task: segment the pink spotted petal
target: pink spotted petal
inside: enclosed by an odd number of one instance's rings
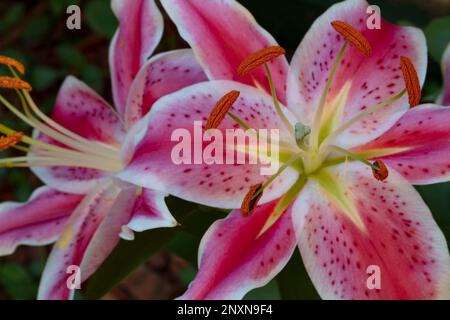
[[[19,245],[29,245],[33,246],[46,245],[55,241],[58,237],[63,229],[68,218],[81,200],[82,196],[62,193],[48,187],[41,187],[34,192],[26,203],[6,202],[0,204],[0,256],[12,254]]]
[[[238,208],[250,187],[269,178],[261,174],[261,168],[270,166],[260,162],[250,165],[248,159],[242,164],[226,164],[226,151],[231,149],[232,143],[224,144],[225,151],[220,150],[217,154],[222,156],[223,164],[212,163],[207,156],[203,157],[202,140],[202,129],[200,125],[194,129],[194,121],[203,121],[203,126],[213,107],[221,97],[232,90],[238,90],[242,93],[230,111],[248,123],[252,129],[280,129],[280,137],[286,136],[286,131],[276,115],[269,97],[252,87],[229,81],[212,81],[194,85],[162,98],[156,102],[148,116],[136,125],[136,128],[127,137],[124,150],[124,162],[129,164],[118,176],[125,181],[148,188],[153,188],[187,200],[217,207],[230,208]],[[294,170],[290,169],[283,172],[266,191],[261,201],[266,202],[280,196],[295,180],[298,175]],[[183,140],[186,146],[186,154],[190,152],[190,157],[186,157],[190,164],[180,163],[179,152],[172,152]],[[225,130],[240,128],[238,124],[227,116],[218,128],[226,138]],[[173,132],[178,133],[182,130],[183,138],[176,136],[171,140]],[[203,147],[211,143],[204,142]],[[134,154],[131,149],[136,146]]]
[[[166,194],[150,189],[143,189],[142,192],[135,202],[135,206],[133,210],[131,218],[127,225],[131,230],[139,232],[151,229],[163,227],[172,227],[177,225],[176,221],[170,213],[164,200]]]
[[[250,76],[242,77],[237,75],[238,66],[250,55],[259,50],[277,44],[274,38],[256,22],[252,15],[235,0],[212,0],[208,1],[198,0],[162,0],[161,2],[167,12],[176,25],[182,37],[190,44],[210,79],[220,79],[240,81],[246,84],[257,85],[264,88],[269,92],[267,80],[263,66],[252,72]],[[288,65],[284,56],[276,59],[269,64],[277,90],[278,97],[284,104],[286,91],[285,87],[288,70]]]
[[[443,91],[442,95],[439,100],[438,103],[446,106],[450,106],[450,44],[449,44],[446,49],[443,56],[442,63],[442,70],[444,78],[444,82]]]
[[[429,184],[450,181],[450,129],[449,125],[450,119],[450,108],[429,104],[427,105],[422,105],[408,111],[393,127],[378,138],[371,142],[358,148],[359,151],[381,150],[388,148],[407,148],[407,150],[381,157],[384,162],[404,176],[411,184]]]
[[[266,284],[281,271],[290,258],[296,246],[296,240],[293,230],[291,212],[290,208],[265,232],[258,237],[269,216],[276,205],[276,200],[256,208],[250,217],[245,218],[240,214],[240,210],[235,210],[225,219],[216,221],[207,232],[202,240],[199,250],[199,270],[196,277],[190,285],[187,291],[181,298],[186,299],[241,299],[248,291]]]
[[[61,126],[73,132],[90,141],[96,141],[118,147],[126,134],[122,123],[112,108],[95,92],[82,82],[74,77],[71,76],[66,78],[59,91],[51,118]],[[109,174],[98,170],[82,168],[68,167],[32,167],[32,171],[46,184],[58,190],[65,192],[83,194],[101,183]],[[62,147],[66,146],[40,133],[38,137],[41,141]]]
[[[112,82],[113,96],[116,107],[120,114],[124,114],[130,88],[135,77],[149,56],[153,53],[161,38],[163,31],[163,19],[159,10],[156,5],[154,0],[136,0],[132,1],[122,0],[112,0],[112,8],[119,20],[119,28],[114,37],[111,43],[109,56]]]
[[[81,81],[72,76],[68,76],[64,81],[59,91],[51,117],[52,119],[65,128],[87,139],[101,142],[108,144],[116,145],[122,140],[125,133],[123,126],[119,118],[112,108],[103,98]]]
[[[311,123],[324,88],[336,58],[344,43],[343,38],[334,30],[330,24],[333,20],[340,20],[348,23],[356,28],[366,37],[372,48],[372,55],[367,58],[350,45],[345,52],[339,66],[330,91],[328,95],[328,106],[333,105],[332,103],[347,83],[351,85],[344,106],[342,123],[352,118],[360,112],[392,97],[400,92],[405,88],[400,67],[400,56],[410,57],[418,73],[420,82],[424,81],[427,64],[426,42],[422,32],[418,29],[409,27],[398,27],[382,19],[381,29],[369,29],[366,25],[368,3],[364,0],[348,0],[334,5],[315,21],[298,48],[291,63],[291,72],[288,83],[288,105],[294,110],[298,110],[299,117],[307,123]],[[405,94],[401,99],[389,105],[382,110],[364,118],[345,131],[338,139],[337,144],[343,147],[350,147],[370,141],[391,127],[409,107],[407,96]]]
[[[207,80],[207,78],[200,66],[197,62],[191,50],[185,49],[166,52],[153,57],[142,67],[132,85],[128,99],[126,113],[125,117],[128,125],[130,127],[147,113],[156,100],[163,96],[190,85]]]
[[[53,249],[49,257],[42,277],[38,295],[39,299],[63,300],[72,298],[74,291],[67,284],[72,284],[71,280],[75,274],[68,269],[71,265],[79,268],[82,283],[95,271],[111,252],[118,242],[122,226],[129,221],[136,197],[136,189],[128,187],[123,189],[113,184],[109,183],[98,188],[86,196],[70,218],[65,229]]]
[[[447,245],[444,236],[433,219],[431,213],[417,192],[408,182],[395,172],[391,172],[387,180],[383,182],[374,179],[370,168],[362,165],[354,164],[342,165],[332,170],[337,179],[345,184],[347,197],[352,201],[363,222],[365,230],[358,228],[343,212],[339,205],[316,185],[307,188],[293,207],[293,220],[305,220],[303,228],[297,231],[300,238],[299,247],[307,270],[315,286],[322,298],[327,299],[430,299],[450,297],[450,259]],[[379,267],[380,287],[373,280],[367,272],[370,266]]]

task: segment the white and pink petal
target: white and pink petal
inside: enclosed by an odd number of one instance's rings
[[[413,187],[401,176],[395,172],[391,172],[387,180],[381,182],[373,178],[370,168],[359,164],[347,164],[332,169],[336,179],[345,185],[347,197],[351,200],[363,222],[363,229],[350,220],[340,205],[317,185],[312,184],[293,206],[293,218],[305,221],[302,228],[298,229],[299,247],[307,270],[315,286],[322,298],[329,299],[448,299],[450,295],[450,256],[444,236],[435,222],[428,208]],[[377,282],[370,276],[379,277],[379,287]]]
[[[210,300],[225,299],[242,299],[246,293],[255,288],[263,286],[276,276],[287,263],[295,250],[297,244],[294,232],[290,207],[283,214],[268,230],[260,234],[266,222],[276,205],[276,200],[255,209],[251,216],[243,217],[239,210],[235,210],[226,218],[215,222],[206,233],[202,240],[199,250],[199,271],[187,290],[181,298],[186,299],[206,299]]]
[[[164,200],[167,195],[164,193],[150,189],[142,189],[141,194],[137,197],[130,220],[127,224],[127,227],[134,231],[138,232],[145,231],[150,229],[168,227],[173,227],[177,225],[177,222],[171,214]]]
[[[66,194],[47,187],[42,187],[33,192],[29,200],[25,203],[7,202],[0,204],[0,256],[12,254],[19,245],[24,245],[37,246],[50,244],[56,240],[64,228],[66,223],[73,211],[81,201],[82,197],[78,195]]]
[[[339,65],[327,98],[326,109],[330,107],[346,85],[351,85],[346,99],[341,123],[352,118],[359,113],[401,92],[405,87],[400,66],[400,56],[406,56],[412,61],[418,73],[420,83],[423,84],[427,66],[427,55],[425,38],[421,30],[410,27],[400,27],[381,19],[381,29],[369,29],[366,24],[368,18],[367,9],[369,5],[365,0],[350,0],[335,4],[316,20],[302,41],[293,58],[288,83],[288,106],[298,113],[300,119],[309,124],[311,123],[326,83],[338,54],[344,43],[343,37],[336,32],[331,25],[332,20],[341,20],[353,26],[365,36],[372,48],[372,56],[364,57],[360,52],[350,45],[346,50]],[[405,94],[402,98],[390,104],[382,110],[368,116],[356,123],[340,135],[336,143],[343,147],[350,147],[370,141],[391,127],[409,107],[407,96]]]
[[[125,117],[128,127],[130,127],[148,112],[156,100],[163,96],[193,84],[200,82],[206,81],[207,77],[193,55],[192,49],[183,49],[166,52],[155,56],[145,63],[137,75],[131,87],[127,102]]]
[[[237,75],[237,70],[240,64],[253,53],[269,46],[277,45],[275,39],[257,23],[251,13],[236,1],[232,0],[212,0],[208,1],[198,0],[162,0],[161,3],[178,28],[181,35],[189,44],[194,51],[200,63],[204,68],[206,73],[210,79],[233,80],[260,87],[270,93],[267,80],[263,66],[252,72],[249,76],[241,77]],[[285,104],[286,86],[286,81],[288,70],[287,60],[282,56],[269,63],[270,68],[273,75],[278,97]]]
[[[261,160],[252,165],[247,157],[245,161],[234,161],[230,164],[226,164],[226,153],[237,152],[231,139],[226,140],[226,129],[240,129],[238,124],[229,117],[225,118],[218,128],[219,136],[210,139],[214,142],[216,138],[222,143],[223,148],[218,148],[216,159],[209,157],[208,147],[213,143],[202,139],[204,125],[214,106],[221,97],[232,90],[240,90],[240,96],[229,111],[243,120],[253,129],[266,129],[269,136],[273,128],[282,137],[288,134],[274,111],[271,99],[255,88],[234,82],[222,80],[197,84],[164,97],[157,101],[148,115],[136,125],[136,129],[128,135],[123,151],[124,163],[128,163],[127,167],[118,174],[119,178],[137,185],[162,191],[190,201],[212,206],[226,208],[239,208],[245,194],[251,186],[266,180],[268,176],[262,175],[261,167],[268,168]],[[294,169],[286,169],[266,191],[261,201],[266,202],[282,195],[295,181],[298,175]],[[185,151],[178,152],[176,146],[185,146]],[[290,119],[295,118],[289,114]]]
[[[111,73],[113,95],[116,108],[120,114],[124,114],[131,85],[137,74],[146,61],[156,48],[162,36],[163,30],[163,18],[154,0],[136,0],[132,1],[122,0],[112,0],[112,6],[113,10],[119,20],[119,28],[114,37],[111,43],[110,48],[109,58]]]
[[[355,151],[362,152],[382,152],[386,150],[387,155],[377,157],[384,161],[390,168],[394,169],[402,175],[412,184],[429,184],[450,181],[450,129],[448,125],[450,118],[450,108],[430,104],[418,106],[410,110],[390,129],[381,136],[365,145],[356,148]]]
[[[103,185],[87,195],[76,209],[68,221],[64,230],[55,245],[48,259],[40,284],[38,298],[48,300],[63,300],[72,299],[74,292],[73,287],[67,285],[73,275],[73,266],[78,270],[81,282],[85,281],[98,267],[111,252],[120,239],[119,235],[123,226],[129,221],[136,197],[136,190],[132,188],[122,189],[110,182]]]
[[[58,125],[76,134],[85,140],[83,143],[94,148],[96,143],[118,148],[125,135],[125,130],[122,122],[110,105],[84,83],[74,77],[71,76],[66,78],[59,91],[51,117]],[[110,174],[104,171],[87,168],[64,166],[57,166],[45,167],[33,166],[31,169],[44,183],[58,190],[65,192],[83,194],[102,183],[105,178],[110,177]],[[36,130],[34,134],[40,141],[68,149],[72,148]],[[62,132],[55,127],[56,131]]]

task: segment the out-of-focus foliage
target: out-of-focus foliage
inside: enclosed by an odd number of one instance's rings
[[[0,5],[0,54],[13,56],[24,62],[27,68],[26,78],[34,87],[33,96],[43,110],[50,112],[59,87],[64,78],[70,74],[79,77],[106,99],[112,102],[111,95],[107,55],[109,42],[117,26],[117,22],[110,9],[110,0],[44,0],[36,1],[1,0]],[[197,271],[197,251],[202,235],[214,220],[225,216],[226,212],[196,205],[170,197],[169,206],[182,225],[175,229],[153,230],[137,235],[135,242],[122,241],[115,251],[89,282],[79,298],[99,298],[157,251],[166,250],[174,253],[191,263],[189,267],[185,268],[178,277],[187,286]],[[442,88],[442,77],[439,63],[444,49],[450,41],[450,8],[438,7],[439,1],[431,2],[416,0],[375,0],[370,2],[380,6],[383,17],[395,23],[414,26],[424,29],[430,53],[428,74],[423,92],[423,101],[433,102]],[[337,1],[331,0],[241,0],[240,2],[252,12],[256,18],[279,42],[291,56],[313,22],[324,10]],[[45,259],[45,249],[26,249],[34,253],[23,259],[23,250],[9,258],[0,258],[0,298],[31,299],[35,297],[39,278]],[[279,298],[292,299],[301,298],[318,299],[317,294],[302,264],[300,255],[297,253],[277,278],[266,286],[248,293],[246,299]],[[23,202],[40,182],[27,170],[0,169],[0,201],[13,200]],[[447,238],[450,242],[450,183],[418,188]],[[185,43],[178,35],[176,29],[166,17],[166,29],[158,52],[185,47]],[[80,5],[82,12],[82,30],[68,30],[65,25],[67,16],[66,7],[72,4]],[[0,109],[1,121],[18,130],[29,132],[28,128]],[[14,153],[4,152],[0,156],[4,157]]]

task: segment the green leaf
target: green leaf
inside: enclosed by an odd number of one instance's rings
[[[178,232],[164,248],[173,253],[186,260],[191,263],[193,267],[197,267],[197,260],[198,248],[200,240],[193,235],[179,229]]]
[[[7,293],[12,299],[18,299],[22,300],[27,299],[34,299],[37,293],[37,284],[32,277],[28,272],[26,268],[18,264],[14,263],[6,263],[0,266],[0,285]]]
[[[5,14],[0,21],[0,30],[2,31],[10,27],[16,23],[23,17],[25,10],[25,4],[23,3],[16,3],[11,5]]]
[[[161,228],[139,233],[135,232],[135,239],[132,241],[121,240],[113,252],[91,278],[88,282],[83,295],[85,299],[99,299],[122,281],[127,276],[138,267],[148,260],[149,257],[167,245],[180,230],[179,226],[176,228]],[[198,205],[172,197],[166,199],[170,211],[174,214],[177,221],[183,225],[189,221],[198,212]]]
[[[85,57],[83,55],[77,48],[72,45],[67,43],[63,43],[56,48],[56,53],[60,61],[67,66],[79,68],[83,67],[86,63]]]
[[[277,280],[280,293],[282,299],[288,299],[292,300],[303,299],[320,299],[320,298],[307,273],[300,255],[299,251],[296,249],[289,262],[276,278]]]
[[[110,7],[109,1],[96,0],[92,0],[87,4],[86,11],[86,18],[89,25],[93,30],[107,37],[108,38],[112,38],[118,25],[117,21]]]
[[[60,73],[56,70],[50,67],[46,66],[38,66],[32,70],[31,81],[32,86],[34,90],[39,91],[43,91],[49,88],[56,83],[60,76]]]
[[[424,30],[426,36],[428,48],[429,52],[436,62],[440,63],[442,58],[443,53],[445,49],[450,42],[450,16],[445,17],[433,20]]]
[[[26,40],[39,40],[43,38],[48,36],[51,31],[52,25],[51,19],[47,15],[37,16],[32,18],[28,23],[23,33],[22,32],[22,37]]]
[[[78,5],[80,1],[78,0],[50,0],[50,7],[53,13],[57,16],[61,15],[66,12],[66,8],[70,6],[71,5]]]
[[[81,78],[85,83],[96,91],[100,93],[103,91],[104,83],[104,79],[102,69],[95,65],[91,64],[89,64],[84,67],[81,72]]]
[[[178,230],[175,228],[162,228],[139,233],[135,233],[135,239],[132,241],[121,240],[116,248],[113,252],[90,279],[87,284],[86,290],[83,295],[85,299],[100,299],[114,287],[120,283],[124,278],[141,265],[152,255],[157,251],[173,237]]]
[[[245,295],[244,300],[279,300],[281,299],[279,290],[278,285],[276,280],[272,280],[266,285],[262,287],[254,289],[249,292]]]
[[[181,270],[181,271],[179,275],[181,281],[184,286],[187,287],[194,279],[197,272],[197,269],[191,266],[189,266]]]

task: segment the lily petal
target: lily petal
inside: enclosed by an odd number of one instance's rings
[[[125,133],[124,128],[116,113],[102,98],[86,85],[82,82],[74,77],[71,76],[66,78],[59,91],[51,118],[60,125],[73,132],[91,141],[96,141],[115,146],[124,138]],[[97,170],[84,168],[62,167],[55,167],[32,167],[31,170],[46,184],[58,190],[65,192],[82,194],[88,191],[92,188],[102,183],[103,179],[110,174]],[[52,144],[63,146],[49,137],[42,134],[37,133],[40,140]]]
[[[112,0],[112,6],[113,10],[119,20],[119,28],[111,42],[109,56],[112,82],[113,94],[115,105],[121,115],[125,112],[128,94],[133,81],[140,69],[147,59],[153,52],[161,39],[163,31],[163,18],[154,0],[136,0],[132,1],[122,0]]]
[[[82,197],[77,195],[62,193],[48,187],[41,187],[33,192],[30,198],[26,203],[6,202],[0,204],[0,256],[12,254],[19,245],[29,245],[33,246],[46,245],[55,241],[59,236],[65,225],[70,215],[82,199]]]
[[[217,151],[222,164],[218,162],[207,164],[208,156],[203,156],[206,145],[213,144],[205,141],[202,149],[202,129],[216,102],[224,95],[233,90],[240,90],[240,96],[230,111],[245,121],[253,129],[278,129],[282,138],[285,129],[274,111],[270,97],[263,95],[255,88],[234,82],[222,80],[202,83],[191,86],[159,99],[145,119],[137,123],[136,127],[127,138],[123,161],[129,165],[117,176],[125,181],[148,188],[152,188],[191,201],[216,207],[229,208],[239,208],[246,192],[252,186],[266,180],[269,177],[261,175],[261,168],[270,167],[259,162],[251,165],[247,158],[244,164],[226,164],[226,151],[235,151],[234,144],[228,139]],[[287,169],[271,184],[264,194],[261,203],[269,201],[282,195],[295,181],[298,175],[294,169]],[[227,116],[218,128],[225,141],[226,129],[238,129],[239,125]],[[179,162],[180,153],[171,154],[180,143],[186,146],[185,163]],[[202,127],[194,127],[194,121],[203,122]],[[132,150],[135,145],[134,155]]]
[[[84,282],[92,274],[111,252],[118,242],[122,226],[128,223],[136,198],[136,190],[130,187],[123,189],[108,182],[87,195],[71,216],[64,231],[55,245],[49,257],[42,277],[38,295],[39,299],[52,299],[60,300],[73,298],[74,289],[68,286],[74,274],[69,272],[69,266],[79,267],[80,282]]]
[[[442,70],[444,78],[444,82],[443,91],[442,95],[438,101],[438,103],[446,106],[450,106],[450,44],[449,44],[446,49],[443,56],[442,63]]]
[[[305,220],[303,227],[296,230],[299,237],[299,247],[307,270],[321,297],[327,299],[413,299],[450,298],[450,257],[445,239],[434,220],[428,208],[413,187],[401,176],[394,171],[390,173],[387,180],[380,182],[372,177],[371,169],[361,164],[352,163],[334,168],[333,173],[345,186],[348,198],[352,200],[364,224],[363,229],[357,227],[343,212],[340,206],[316,185],[309,186],[292,208],[294,221]],[[376,288],[377,282],[373,281],[379,274],[381,287]]]
[[[242,77],[237,76],[237,70],[240,63],[253,53],[264,48],[277,44],[274,38],[256,22],[250,12],[234,0],[212,0],[208,1],[196,0],[161,0],[162,4],[171,18],[176,24],[181,35],[191,46],[209,78],[216,80],[233,80],[264,88],[270,93],[264,67],[252,72],[250,76]],[[284,104],[286,92],[286,79],[288,72],[288,63],[283,55],[269,63],[273,75],[278,97]]]
[[[390,98],[401,92],[405,87],[400,66],[400,57],[405,56],[411,59],[419,76],[420,84],[424,81],[427,65],[426,41],[422,32],[418,28],[396,26],[384,20],[381,21],[381,29],[369,29],[366,24],[368,18],[367,9],[369,5],[365,0],[348,0],[334,5],[315,21],[298,48],[291,63],[291,72],[288,83],[288,105],[294,110],[298,110],[298,116],[307,123],[311,123],[335,60],[344,43],[344,38],[335,32],[330,23],[334,20],[341,20],[353,26],[363,34],[372,47],[372,55],[367,58],[351,45],[347,48],[339,65],[328,95],[326,108],[331,107],[347,84],[351,86],[344,103],[343,121],[347,121],[364,110]],[[402,98],[373,114],[356,123],[339,136],[337,144],[345,148],[365,143],[375,138],[391,127],[409,107],[407,96],[405,94]]]
[[[69,76],[64,81],[59,91],[52,113],[51,118],[60,125],[73,132],[87,139],[114,145],[123,139],[125,132],[122,122],[111,106],[100,96],[93,90],[84,83],[75,77]]]
[[[169,211],[164,199],[167,195],[161,192],[149,189],[143,189],[141,194],[136,200],[135,206],[133,210],[131,218],[127,225],[131,230],[139,232],[151,229],[165,227],[172,227],[177,225],[176,221]]]
[[[192,50],[188,49],[170,51],[154,56],[142,67],[132,85],[128,99],[125,117],[128,127],[131,127],[135,122],[143,117],[150,109],[156,100],[163,96],[193,84],[200,82],[207,81],[207,78],[194,56]]]
[[[408,111],[392,128],[376,139],[363,146],[357,148],[357,151],[366,152],[383,153],[388,155],[378,157],[402,175],[412,184],[429,184],[450,181],[450,129],[448,125],[450,118],[450,108],[429,104],[416,107]]]
[[[258,236],[275,206],[276,201],[257,207],[250,217],[243,217],[239,210],[235,210],[226,218],[215,222],[206,233],[200,245],[199,252],[199,270],[196,277],[190,285],[188,291],[180,298],[185,299],[241,299],[248,291],[266,284],[281,271],[290,258],[296,246],[296,239],[293,230],[291,212],[290,208],[264,233]]]

